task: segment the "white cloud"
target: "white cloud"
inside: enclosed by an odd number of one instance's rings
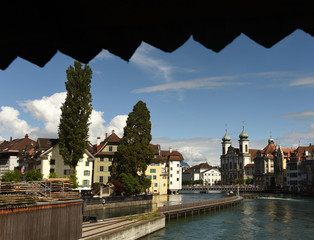
[[[314,77],[306,77],[302,78],[298,78],[290,82],[290,86],[294,86],[307,87],[314,87]]]
[[[291,145],[296,146],[300,143],[302,145],[306,145],[310,143],[314,143],[314,123],[311,123],[308,128],[308,130],[303,132],[299,131],[294,131],[287,133],[281,138],[280,139],[281,142],[288,144],[293,144]]]
[[[145,43],[142,43],[141,45],[133,55],[131,59],[130,58],[130,63],[133,63],[137,65],[141,68],[145,70],[155,74],[157,76],[161,76],[168,82],[172,81],[172,77],[171,76],[175,68],[176,67],[172,66],[160,59],[154,58],[150,56],[149,57],[150,52],[155,48]]]
[[[171,146],[173,150],[177,150],[183,155],[185,163],[186,161],[191,167],[200,163],[204,163],[206,158],[209,164],[214,165],[220,165],[221,140],[214,138],[194,138],[188,139],[174,140],[167,138],[153,138],[152,143],[160,145],[162,150],[168,150]]]
[[[29,113],[36,119],[43,122],[45,127],[45,130],[48,135],[51,134],[51,136],[56,136],[56,135],[58,131],[58,127],[60,120],[61,110],[60,108],[62,104],[65,100],[66,94],[66,92],[62,92],[60,93],[56,93],[52,95],[47,97],[47,96],[42,97],[41,99],[29,100],[19,103],[20,106],[23,107],[24,111]]]
[[[18,138],[20,138],[24,137],[26,133],[32,138],[36,137],[41,133],[40,128],[36,127],[31,127],[26,121],[19,118],[20,112],[17,110],[11,107],[7,106],[3,106],[1,107],[0,116],[0,134],[3,135],[14,136]]]
[[[213,89],[226,86],[235,86],[244,85],[247,83],[243,82],[231,82],[230,80],[234,79],[236,77],[230,76],[222,76],[220,77],[212,77],[197,79],[191,79],[193,80],[175,82],[163,84],[150,87],[143,88],[134,90],[133,92],[138,93],[150,92],[165,91],[175,91],[183,89]]]
[[[89,137],[91,143],[96,143],[97,137],[100,137],[102,141],[105,137],[106,132],[109,136],[112,132],[113,129],[117,135],[121,138],[123,136],[123,132],[124,128],[126,125],[127,115],[118,115],[113,118],[108,125],[104,125],[105,121],[102,117],[103,116],[103,112],[101,112],[93,111],[91,118],[90,133],[89,131],[90,137],[90,139]]]
[[[42,121],[45,127],[45,131],[40,131],[41,136],[35,136],[38,137],[57,137],[58,132],[58,128],[60,120],[61,111],[60,107],[65,100],[66,92],[62,92],[60,93],[56,93],[50,96],[45,96],[40,99],[30,100],[25,101],[18,104],[24,109],[24,112],[29,113],[37,120]],[[105,133],[111,133],[113,129],[120,136],[122,136],[124,127],[126,124],[127,115],[119,115],[113,118],[108,125],[105,125],[106,122],[103,117],[104,112],[98,111],[93,109],[90,118],[90,122],[89,139],[92,143],[96,143],[97,137],[105,138]],[[21,120],[24,124],[28,125],[25,120]],[[0,124],[7,126],[6,122],[5,124]]]
[[[293,113],[289,114],[283,115],[284,118],[301,119],[303,119],[314,118],[314,111],[304,111],[302,112]]]

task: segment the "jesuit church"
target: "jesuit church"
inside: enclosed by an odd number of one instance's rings
[[[233,180],[237,178],[243,179],[245,180],[249,178],[253,178],[254,170],[254,161],[253,163],[250,156],[254,156],[257,150],[251,149],[249,147],[249,141],[248,136],[243,126],[243,129],[239,136],[239,148],[232,147],[231,139],[226,130],[226,132],[222,139],[222,144],[221,167],[221,180],[223,185],[227,185],[232,184]]]

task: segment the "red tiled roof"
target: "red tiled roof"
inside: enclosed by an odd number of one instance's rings
[[[247,164],[245,167],[245,168],[254,167],[254,164],[250,163],[252,164]]]
[[[276,145],[272,144],[270,144],[266,146],[263,150],[264,153],[271,153],[275,152],[276,148]]]
[[[35,141],[29,138],[28,139],[28,135],[23,138],[19,139],[15,139],[11,141],[4,141],[0,146],[0,152],[13,151],[17,151],[20,153],[24,152],[27,149],[25,148],[31,149],[35,147],[36,143]]]
[[[213,167],[207,163],[202,163],[200,164],[199,164],[190,168],[191,169],[212,169]]]

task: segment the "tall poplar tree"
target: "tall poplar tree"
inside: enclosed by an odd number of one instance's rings
[[[85,150],[88,146],[89,118],[93,109],[91,104],[92,98],[90,90],[91,86],[92,70],[87,64],[82,69],[82,64],[76,60],[74,63],[74,67],[70,66],[69,67],[66,72],[67,78],[66,87],[67,93],[65,101],[61,107],[62,114],[61,115],[58,134],[59,136],[59,143],[60,151],[65,163],[69,165],[71,170],[71,174],[74,173],[78,162],[83,156]]]
[[[123,173],[130,174],[135,177],[139,180],[140,185],[144,185],[145,172],[153,157],[153,151],[150,145],[149,145],[152,138],[151,134],[151,130],[150,113],[145,103],[140,100],[134,107],[132,112],[128,116],[124,130],[124,136],[120,140],[120,141],[117,153],[117,160],[113,168],[113,173],[119,180],[119,176]]]

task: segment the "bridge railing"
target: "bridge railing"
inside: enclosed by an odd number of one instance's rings
[[[158,208],[158,211],[161,212],[171,211],[189,208],[204,206],[213,204],[217,204],[227,202],[231,202],[239,199],[239,197],[238,196],[234,196],[232,197],[216,199],[209,200],[196,202],[188,203],[182,203],[182,204],[166,206]]]

